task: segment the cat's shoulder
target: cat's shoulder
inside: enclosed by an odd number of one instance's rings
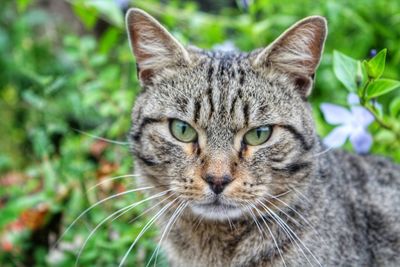
[[[373,179],[375,181],[382,184],[395,183],[400,184],[400,165],[394,162],[392,159],[385,157],[377,155],[359,155],[355,154],[342,150],[334,150],[333,154],[338,163],[345,172],[353,179],[357,179],[357,178],[365,180]]]

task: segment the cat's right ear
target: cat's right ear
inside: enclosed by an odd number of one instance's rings
[[[143,84],[151,83],[153,76],[159,71],[166,68],[176,66],[184,66],[189,64],[190,60],[188,52],[162,25],[151,16],[142,10],[136,8],[132,8],[127,12],[126,21],[128,35],[131,47],[136,59],[138,75],[140,82]]]
[[[286,73],[293,74],[289,76],[294,79],[298,92],[305,98],[309,95],[312,87],[314,75],[320,61],[327,33],[327,23],[324,17],[317,16],[311,16],[298,22],[286,31],[275,41],[269,46],[263,50],[256,57],[253,62],[253,67],[260,68],[270,67],[279,69]]]

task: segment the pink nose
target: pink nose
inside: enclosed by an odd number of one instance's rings
[[[203,177],[202,177],[209,185],[211,189],[215,194],[219,194],[223,192],[224,188],[233,180],[231,175],[215,176],[208,174],[207,174]]]

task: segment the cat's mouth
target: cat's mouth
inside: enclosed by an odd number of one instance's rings
[[[206,203],[197,203],[192,205],[191,207],[193,212],[196,214],[203,216],[205,218],[216,220],[224,220],[230,218],[236,218],[241,216],[242,215],[242,211],[239,206],[233,205],[235,204],[226,203],[223,201],[219,199],[215,199],[214,201]]]
[[[227,204],[223,203],[218,199],[210,203],[202,204],[198,204],[200,207],[205,208],[218,208],[233,209],[237,209],[237,206],[231,204]]]

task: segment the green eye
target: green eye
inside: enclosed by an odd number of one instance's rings
[[[269,138],[271,136],[272,130],[271,126],[260,126],[262,127],[255,128],[247,132],[244,136],[244,142],[249,145],[254,146],[260,145],[266,142]]]
[[[193,127],[192,127],[187,123],[183,121],[176,119],[175,119],[171,121],[170,126],[170,130],[173,136],[178,140],[186,143],[193,142],[197,140],[197,133]]]

